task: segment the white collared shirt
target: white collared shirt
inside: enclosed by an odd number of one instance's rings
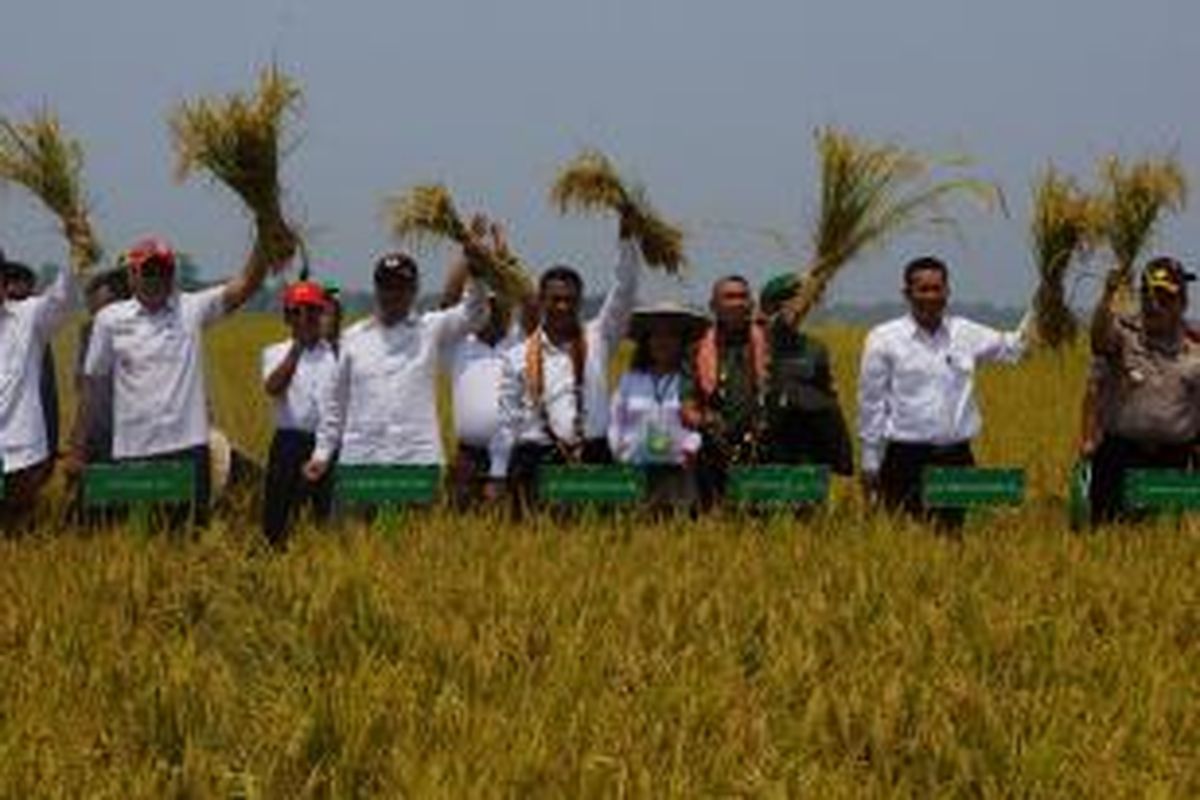
[[[342,339],[331,412],[319,428],[314,458],[327,462],[340,441],[339,462],[345,464],[440,465],[445,461],[437,410],[437,376],[442,354],[455,342],[486,323],[488,310],[485,297],[476,280],[469,280],[461,303],[451,308],[410,317],[387,328],[374,316],[349,327]]]
[[[489,447],[499,428],[499,387],[506,353],[522,342],[519,326],[514,325],[507,335],[493,345],[489,345],[474,334],[469,335],[455,346],[449,358],[454,422],[458,442],[472,447],[483,448]]]
[[[1028,314],[1015,332],[1002,332],[960,317],[946,317],[940,327],[932,334],[917,324],[910,314],[873,328],[867,337],[862,356],[858,394],[859,406],[859,432],[862,445],[862,470],[867,473],[878,472],[886,442],[945,444],[967,441],[979,435],[983,422],[973,393],[976,365],[988,362],[1016,362],[1024,355],[1029,318]]]
[[[608,293],[597,317],[584,326],[586,349],[582,393],[584,408],[583,433],[587,440],[607,437],[609,404],[608,371],[610,358],[626,331],[636,299],[640,260],[636,242],[627,239],[620,242],[614,285]],[[527,343],[523,342],[505,355],[500,390],[500,428],[490,447],[492,478],[506,477],[512,449],[519,443],[549,444],[542,413],[527,391],[525,369]],[[544,387],[542,400],[550,426],[556,438],[572,444],[576,438],[574,422],[577,412],[574,371],[570,351],[554,346],[540,329],[536,335],[542,337]]]
[[[287,389],[273,399],[275,423],[277,429],[315,433],[323,416],[328,414],[337,372],[337,358],[328,342],[322,340],[311,346],[302,349]],[[265,382],[287,357],[295,340],[289,339],[264,348],[261,359],[262,377]]]
[[[0,305],[0,456],[5,474],[39,464],[49,457],[46,427],[40,389],[45,347],[64,322],[73,296],[74,282],[71,269],[64,268],[59,270],[55,280],[42,294],[19,301],[6,301]]]
[[[136,298],[114,303],[101,310],[96,316],[84,366],[85,375],[96,378],[110,373],[114,376],[113,418],[113,457],[119,459],[146,457],[204,445],[210,436],[203,363],[203,329],[225,315],[223,284],[196,292],[175,293],[161,310],[151,313]]]
[[[682,403],[681,394],[682,374],[677,372],[661,376],[639,370],[626,373],[621,379],[611,405],[608,434],[609,444],[615,460],[620,463],[640,465],[655,464],[683,465],[686,455],[698,453],[701,445],[701,434],[684,426],[681,416]]]

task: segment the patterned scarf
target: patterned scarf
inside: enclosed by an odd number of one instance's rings
[[[577,462],[580,458],[585,435],[584,423],[585,417],[584,389],[587,352],[586,338],[581,326],[569,344],[569,353],[572,365],[575,412],[572,422],[572,436],[575,441],[568,443],[558,437],[551,426],[545,397],[545,356],[544,349],[547,342],[543,329],[539,327],[526,339],[525,362],[525,379],[529,401],[538,409],[545,433],[568,462]]]

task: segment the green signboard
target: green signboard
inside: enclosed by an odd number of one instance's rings
[[[764,465],[753,467],[734,467],[730,469],[728,480],[728,495],[734,502],[757,506],[787,506],[821,504],[828,499],[830,480],[828,467],[813,465]]]
[[[441,468],[436,466],[354,465],[339,465],[336,471],[336,494],[340,501],[351,504],[375,506],[395,506],[432,505],[437,499],[441,482]]]
[[[1177,470],[1130,470],[1125,475],[1123,501],[1128,508],[1143,510],[1193,510],[1200,509],[1200,473]]]
[[[539,498],[546,503],[568,505],[626,505],[636,503],[642,499],[645,489],[645,477],[643,471],[631,466],[573,465],[569,466],[544,466],[539,471]]]
[[[107,507],[119,505],[192,503],[195,484],[195,464],[191,460],[90,465],[85,470],[83,479],[84,501],[88,507]]]
[[[1026,479],[1023,469],[1007,468],[928,467],[923,474],[923,503],[928,508],[967,508],[1006,505],[1020,505],[1024,499]]]

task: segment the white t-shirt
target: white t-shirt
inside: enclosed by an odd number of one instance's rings
[[[118,459],[153,456],[203,445],[209,440],[209,425],[203,366],[203,328],[224,316],[224,285],[196,292],[175,294],[157,313],[150,313],[136,298],[112,304],[97,313],[84,367],[85,376],[96,377],[111,373],[114,377],[113,456]]]
[[[337,358],[328,342],[320,341],[313,346],[302,350],[287,390],[273,400],[276,429],[315,433],[323,416],[327,414],[336,376]],[[271,345],[264,349],[261,357],[262,375],[264,382],[286,358],[293,345],[292,339]]]
[[[458,442],[472,447],[485,448],[489,446],[499,427],[499,388],[505,353],[522,343],[518,328],[493,345],[488,345],[472,333],[454,348],[450,361],[454,420]]]
[[[49,458],[48,446],[40,390],[44,348],[55,332],[65,321],[74,286],[71,269],[60,269],[55,281],[43,294],[20,301],[10,301],[0,304],[0,455],[5,473],[14,472],[37,464]]]

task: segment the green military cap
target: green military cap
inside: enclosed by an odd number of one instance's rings
[[[764,313],[770,314],[775,312],[785,302],[795,296],[800,286],[800,277],[793,273],[784,273],[771,278],[763,287],[760,294],[760,306]]]

